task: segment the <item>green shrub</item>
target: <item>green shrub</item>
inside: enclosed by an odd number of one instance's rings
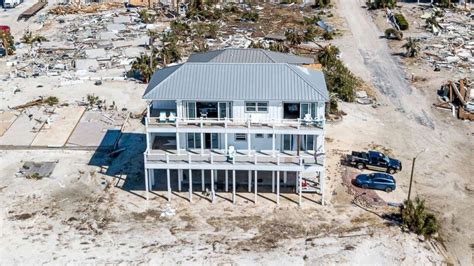
[[[400,28],[400,30],[407,30],[409,27],[409,25],[407,21],[403,15],[399,13],[397,13],[394,15],[396,22]]]
[[[51,96],[47,98],[43,101],[47,104],[51,106],[56,105],[59,103],[59,99],[57,97]]]
[[[403,38],[403,33],[400,31],[396,31],[398,30],[391,28],[389,28],[384,31],[385,38],[390,39],[402,40]]]
[[[435,216],[431,213],[427,212],[425,208],[424,201],[417,197],[416,196],[415,203],[411,201],[405,201],[403,207],[401,207],[401,215],[403,227],[419,235],[423,235],[424,237],[429,238],[439,231],[439,227],[438,222]]]
[[[241,19],[245,20],[250,21],[256,22],[259,18],[259,13],[254,10],[250,11],[247,11],[243,13]]]
[[[367,5],[370,9],[377,9],[389,7],[390,8],[394,8],[396,4],[396,0],[368,0]]]

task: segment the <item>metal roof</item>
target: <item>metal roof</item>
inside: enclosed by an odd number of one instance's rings
[[[226,49],[213,51],[202,53],[192,54],[189,58],[187,62],[199,62],[222,63],[278,63],[301,64],[313,64],[315,60],[311,58],[298,56],[290,54],[276,52],[259,49],[228,48],[230,49]]]
[[[301,101],[324,102],[329,100],[328,93],[323,72],[285,63],[254,63],[250,64],[230,63],[185,63],[158,70],[154,73],[144,94],[143,99],[166,100],[254,100]]]

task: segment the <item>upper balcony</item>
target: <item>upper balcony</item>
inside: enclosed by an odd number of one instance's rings
[[[179,129],[180,132],[221,132],[225,131],[237,133],[251,133],[256,132],[281,133],[290,131],[294,131],[293,134],[298,134],[297,131],[322,131],[325,122],[324,115],[324,106],[320,106],[316,103],[293,103],[271,102],[245,102],[241,101],[227,102],[194,102],[160,103],[155,101],[149,109],[146,120],[148,131],[153,132],[175,132]]]

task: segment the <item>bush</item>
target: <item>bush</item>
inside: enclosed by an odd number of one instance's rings
[[[329,0],[316,0],[314,4],[313,6],[312,4],[312,8],[321,8],[328,7],[331,3],[331,1]]]
[[[409,25],[407,21],[403,15],[399,13],[397,13],[394,15],[396,22],[400,28],[400,30],[407,30],[409,27]]]
[[[401,215],[403,227],[419,235],[423,235],[424,237],[429,238],[439,231],[439,227],[438,222],[436,218],[433,214],[426,211],[424,201],[417,197],[416,196],[415,203],[411,201],[405,201],[403,206],[401,208]]]
[[[59,99],[57,97],[51,96],[47,98],[43,101],[47,104],[51,106],[56,105],[59,103]]]
[[[390,8],[394,8],[396,3],[396,0],[368,0],[367,5],[370,9],[377,9],[389,7]]]
[[[251,11],[247,11],[243,13],[241,18],[242,20],[256,22],[259,18],[259,13],[253,10]]]
[[[403,38],[403,33],[400,31],[396,31],[398,30],[391,28],[389,28],[384,31],[385,38],[390,39],[402,40]]]
[[[328,31],[324,32],[323,37],[325,40],[330,40],[334,39],[334,35],[333,32],[326,32]]]

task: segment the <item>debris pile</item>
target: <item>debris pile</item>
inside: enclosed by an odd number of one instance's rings
[[[55,167],[58,162],[57,161],[53,162],[38,162],[26,161],[19,171],[19,175],[26,177],[27,179],[31,179],[38,180],[44,178],[42,177],[47,177],[51,176],[52,172],[53,172]]]
[[[451,110],[454,116],[460,119],[474,121],[474,87],[471,82],[467,79],[462,79],[457,82],[449,81],[438,90],[439,103],[434,104],[435,107],[444,109]]]
[[[473,31],[474,23],[468,12],[457,10],[441,10],[434,8],[420,16],[426,20],[426,24],[427,30],[433,33],[433,36],[426,37],[426,45],[424,58],[433,64],[435,71],[438,71],[443,68],[453,69],[461,73],[470,72],[474,71],[474,55],[473,57],[474,48]]]
[[[50,13],[56,15],[74,14],[83,13],[95,13],[120,7],[124,6],[122,5],[124,4],[117,2],[106,2],[104,3],[98,3],[87,5],[79,5],[81,4],[76,5],[74,4],[62,6],[58,6],[49,10]]]

